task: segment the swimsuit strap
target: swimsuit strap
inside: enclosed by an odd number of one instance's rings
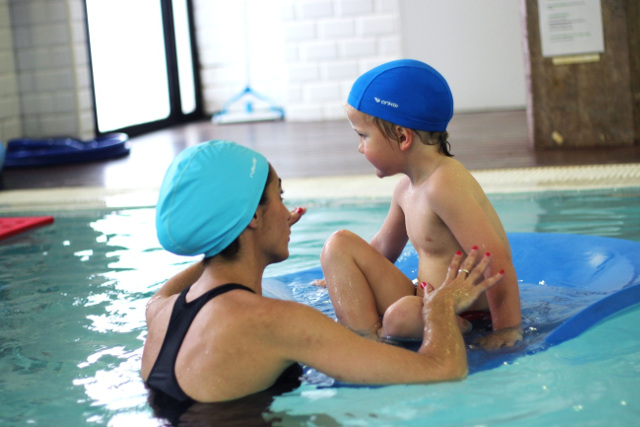
[[[252,289],[240,284],[231,283],[222,285],[208,291],[202,295],[189,302],[186,301],[186,295],[190,288],[190,286],[180,293],[174,305],[165,337],[158,356],[146,382],[149,387],[163,392],[180,401],[191,400],[181,388],[178,383],[175,374],[175,365],[178,353],[190,326],[201,308],[209,301],[217,296],[236,289],[244,290],[255,293]]]

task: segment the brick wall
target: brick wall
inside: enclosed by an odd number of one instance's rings
[[[248,42],[250,54],[249,77],[245,60],[245,31],[242,1],[231,2],[220,0],[196,0],[194,3],[206,113],[211,113],[220,110],[225,102],[244,87],[247,80],[251,83],[251,87],[285,109],[287,121],[326,120],[344,118],[344,104],[352,83],[361,73],[385,61],[401,57],[400,14],[398,0],[282,0],[278,1],[248,0]]]
[[[10,9],[8,0],[0,0],[0,141],[5,141],[8,139],[16,137],[21,134],[21,125],[20,104],[18,92],[17,76],[16,72],[13,49],[13,37],[11,29]]]
[[[326,0],[304,1],[288,1],[283,7],[283,18],[285,33],[285,57],[284,66],[288,76],[287,81],[286,114],[290,120],[308,120],[344,118],[344,104],[351,86],[358,76],[369,69],[384,62],[401,57],[400,16],[398,0]]]
[[[65,135],[89,137],[94,134],[93,118],[87,50],[84,20],[84,8],[82,0],[9,0],[8,4],[10,23],[13,39],[14,80],[13,87],[19,99],[15,101],[19,110],[17,124],[13,129],[0,129],[0,138],[7,139],[15,136],[34,137]],[[14,106],[14,114],[18,113]]]
[[[222,108],[223,104],[249,82],[254,89],[272,99],[274,103],[285,108],[287,120],[298,121],[344,118],[343,106],[352,82],[363,72],[385,61],[401,57],[399,0],[246,0],[249,7],[246,17],[249,30],[245,31],[244,2],[221,0],[194,0],[196,33],[201,63],[200,72],[206,112],[210,114]],[[76,135],[87,139],[95,134],[83,1],[79,0],[0,0],[0,100],[0,141],[19,136],[38,137],[57,135]],[[248,45],[251,60],[247,68],[245,49]]]

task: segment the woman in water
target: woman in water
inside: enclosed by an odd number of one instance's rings
[[[472,251],[463,261],[462,252],[453,255],[444,284],[436,288],[426,283],[421,284],[425,292],[422,313],[425,325],[422,344],[416,352],[364,338],[311,307],[295,302],[263,297],[261,284],[265,266],[287,259],[290,228],[306,211],[301,207],[291,212],[283,205],[281,182],[275,171],[261,154],[232,142],[213,141],[186,148],[171,164],[161,186],[156,215],[157,233],[162,246],[173,253],[193,256],[202,254],[204,258],[165,283],[149,301],[146,312],[148,332],[144,346],[141,374],[146,384],[155,394],[186,405],[196,402],[224,402],[254,394],[291,379],[298,380],[302,363],[340,381],[355,384],[427,383],[462,379],[467,373],[466,348],[455,316],[472,304],[478,296],[501,279],[503,272],[482,278],[492,256]]]

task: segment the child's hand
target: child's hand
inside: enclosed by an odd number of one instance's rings
[[[289,226],[291,226],[298,222],[302,215],[306,212],[306,208],[302,207],[297,207],[291,211],[289,221]]]
[[[522,339],[522,330],[520,324],[514,327],[497,330],[492,332],[487,335],[482,337],[475,341],[475,344],[486,350],[495,350],[504,347],[510,347],[514,345]]]

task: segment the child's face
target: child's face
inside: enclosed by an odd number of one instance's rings
[[[360,140],[358,150],[376,169],[376,175],[380,177],[393,175],[399,171],[392,170],[392,156],[394,144],[383,134],[370,117],[352,108],[347,108],[347,116],[352,127],[359,136]]]

